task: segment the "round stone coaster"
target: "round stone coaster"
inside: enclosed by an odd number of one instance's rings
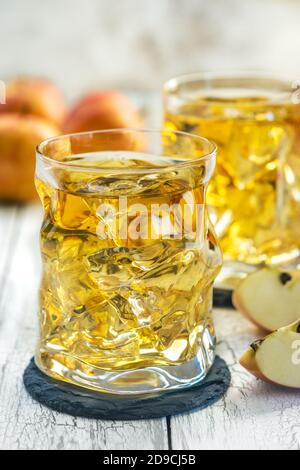
[[[215,403],[224,396],[230,384],[231,376],[226,363],[221,358],[217,357],[213,366],[206,378],[201,382],[189,388],[148,395],[148,394],[131,396],[115,395],[104,393],[99,393],[51,379],[39,370],[32,359],[26,369],[23,378],[26,390],[36,401],[56,411],[75,416],[106,420],[130,420],[159,418],[203,409]]]
[[[233,309],[235,308],[232,302],[232,297],[233,291],[230,289],[228,289],[214,288],[213,295],[213,303],[214,307],[219,308],[229,308]]]

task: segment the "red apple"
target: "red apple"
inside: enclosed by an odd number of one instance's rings
[[[42,141],[48,138],[59,134],[58,128],[53,124],[36,116],[10,113],[6,114],[0,114],[0,200],[25,202],[36,198],[37,195],[34,184],[35,158],[35,147]]]
[[[56,86],[49,81],[44,79],[28,78],[20,78],[6,82],[6,104],[0,105],[0,113],[11,113],[31,114],[45,119],[53,123],[57,126],[61,126],[66,114],[66,108],[63,96]]]
[[[67,116],[63,127],[64,133],[69,133],[84,132],[96,130],[119,129],[133,128],[134,129],[142,127],[143,123],[142,118],[134,104],[130,101],[128,97],[117,91],[101,91],[92,93],[82,98],[71,110]],[[145,145],[145,141],[144,134],[140,133],[133,133],[128,137],[125,133],[119,136],[121,145],[129,150],[143,151]],[[114,143],[117,144],[117,137]]]

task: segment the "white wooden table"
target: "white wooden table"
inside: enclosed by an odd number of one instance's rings
[[[216,310],[214,314],[218,337],[218,354],[226,360],[232,372],[232,384],[225,398],[206,410],[168,419],[126,422],[90,420],[72,417],[54,412],[33,401],[27,394],[22,383],[23,370],[34,353],[37,327],[37,294],[40,272],[40,260],[38,244],[38,234],[41,221],[41,210],[39,205],[22,207],[0,206],[0,449],[73,449],[132,450],[243,449],[300,449],[300,394],[271,386],[258,381],[248,374],[238,363],[238,358],[253,340],[263,334],[237,312],[228,310]]]

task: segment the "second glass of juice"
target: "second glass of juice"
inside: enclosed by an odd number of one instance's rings
[[[208,192],[208,202],[224,257],[224,268],[218,282],[231,287],[248,272],[262,265],[280,265],[287,266],[299,263],[300,229],[299,219],[300,213],[300,114],[299,96],[291,81],[273,77],[269,78],[259,74],[247,75],[243,74],[223,75],[210,73],[189,75],[172,79],[165,84],[164,95],[165,127],[171,130],[178,130],[202,135],[215,142],[218,148],[217,168]]]

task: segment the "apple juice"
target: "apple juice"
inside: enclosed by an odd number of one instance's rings
[[[76,162],[68,161],[68,167],[58,165],[46,173],[38,168],[36,184],[44,209],[44,217],[41,233],[41,248],[43,264],[43,274],[40,292],[40,338],[36,360],[39,367],[50,376],[91,388],[99,388],[94,378],[102,371],[108,372],[148,367],[179,365],[191,360],[202,349],[212,362],[214,345],[214,331],[211,319],[212,297],[212,284],[221,267],[220,251],[206,215],[205,195],[207,183],[203,181],[203,166],[193,170],[183,165],[180,170],[173,169],[180,161],[171,157],[149,156],[138,153],[134,155],[124,152],[92,152],[76,156]],[[188,205],[185,216],[190,218],[190,229],[183,233],[177,211]],[[195,231],[196,207],[200,207],[200,230]],[[147,168],[147,173],[139,175],[134,171],[138,168]]]
[[[265,89],[218,88],[208,87],[196,92],[187,81],[186,87],[190,92],[185,98],[175,91],[166,98],[165,115],[165,127],[171,130],[177,130],[201,135],[210,139],[216,143],[218,148],[217,168],[208,191],[208,203],[211,208],[211,214],[224,256],[224,260],[244,263],[251,265],[287,263],[296,259],[299,255],[300,227],[299,223],[300,207],[300,105],[292,102],[291,97],[278,97],[278,93],[269,92]]]

